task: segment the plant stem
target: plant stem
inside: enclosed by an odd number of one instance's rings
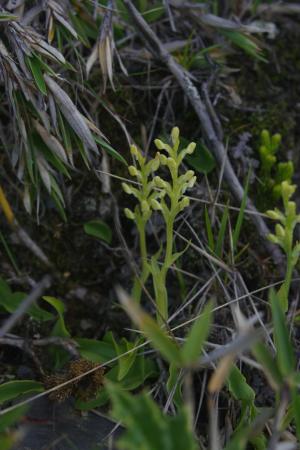
[[[145,230],[146,224],[142,219],[138,225],[139,239],[140,251],[142,266],[142,270],[140,276],[135,276],[134,284],[132,290],[132,296],[139,304],[140,302],[142,293],[142,289],[149,276],[149,270],[146,263],[148,254],[147,249],[146,238],[146,234]]]
[[[287,313],[288,307],[288,299],[289,291],[291,283],[293,270],[294,267],[292,261],[292,254],[291,256],[292,251],[290,251],[290,252],[287,256],[287,265],[285,279],[281,287],[278,292],[279,297],[283,311]]]

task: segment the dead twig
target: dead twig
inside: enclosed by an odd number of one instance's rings
[[[80,355],[77,349],[78,345],[73,339],[59,337],[57,336],[51,336],[46,338],[38,339],[23,339],[22,337],[9,335],[4,335],[6,336],[0,338],[0,345],[5,345],[18,348],[21,350],[25,351],[32,355],[32,347],[42,347],[50,345],[53,345],[61,347],[65,350],[72,356],[78,358]]]

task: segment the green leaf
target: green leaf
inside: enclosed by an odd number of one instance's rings
[[[33,392],[44,392],[44,387],[42,383],[31,380],[15,380],[4,383],[0,385],[0,405],[6,401],[11,400],[20,396],[20,395],[24,395]]]
[[[12,292],[8,284],[2,279],[0,279],[0,305],[8,312],[13,313],[20,305],[26,296],[26,294],[21,292]],[[37,305],[33,304],[28,310],[27,312],[30,316],[36,320],[41,321],[45,321],[53,319],[53,314],[41,308]]]
[[[122,19],[123,20],[128,23],[129,21],[130,23],[130,16],[127,9],[123,3],[123,0],[116,0],[116,4],[118,12],[118,13]]]
[[[0,416],[0,432],[3,432],[9,427],[18,421],[25,413],[28,409],[28,405],[23,405],[18,407],[17,407],[1,415]],[[2,450],[2,446],[1,445],[1,450]],[[2,443],[1,439],[0,442]]]
[[[229,214],[229,210],[228,205],[227,205],[223,213],[220,228],[218,234],[215,251],[215,254],[220,258],[222,257],[223,249],[224,245],[226,228],[228,220]]]
[[[177,365],[171,364],[169,366],[169,377],[166,385],[168,394],[172,393],[173,397],[173,401],[177,408],[181,408],[183,406],[182,387],[182,378],[181,373],[179,373],[183,371],[176,366]]]
[[[151,345],[160,352],[165,359],[171,363],[180,366],[182,362],[182,360],[180,352],[176,342],[146,313],[142,309],[139,305],[130,298],[123,289],[119,288],[117,290],[119,300],[132,320],[140,329],[151,342]]]
[[[299,443],[300,441],[300,396],[297,388],[293,388],[291,391],[292,399],[292,405],[294,418],[296,426],[296,433],[298,440]]]
[[[89,235],[97,238],[106,242],[110,244],[112,240],[112,233],[111,229],[107,224],[100,220],[96,219],[94,219],[84,224],[84,229],[85,233]]]
[[[44,80],[40,62],[39,61],[35,56],[31,56],[33,57],[26,57],[26,60],[29,66],[37,86],[40,91],[43,95],[47,95],[47,90],[46,85]]]
[[[204,343],[204,342],[208,335],[210,328],[212,320],[212,313],[213,305],[211,301],[204,307],[203,311],[197,320],[193,324],[189,332],[185,342],[180,351],[184,365],[189,365],[195,363],[198,359],[201,353]]]
[[[17,21],[19,20],[19,16],[18,15],[14,15],[10,13],[5,11],[1,11],[0,14],[0,22],[11,21]]]
[[[272,314],[274,329],[274,334],[275,344],[277,352],[276,359],[277,357],[278,366],[283,376],[291,375],[294,371],[295,365],[295,359],[292,345],[290,339],[288,329],[286,323],[285,317],[283,313],[277,293],[272,289],[270,291],[270,300],[271,304]]]
[[[75,338],[75,342],[79,345],[78,350],[81,356],[86,359],[98,363],[103,363],[112,359],[116,356],[116,352],[113,344],[108,343],[103,340],[101,341],[92,339],[82,338]]]
[[[10,296],[12,292],[9,285],[8,284],[4,279],[0,278],[0,300]]]
[[[15,433],[11,432],[13,433],[0,433],[1,450],[11,450],[11,449],[18,440],[18,439]]]
[[[165,14],[165,10],[164,6],[160,5],[158,4],[160,3],[156,3],[156,7],[150,9],[146,11],[142,14],[145,20],[149,23],[155,22],[155,21],[159,19]]]
[[[262,55],[261,49],[257,43],[257,39],[250,36],[246,36],[246,35],[238,31],[230,30],[220,30],[224,36],[225,36],[234,44],[242,49],[251,56],[256,58],[261,61],[268,62]]]
[[[185,157],[187,164],[197,171],[197,172],[207,174],[211,172],[215,167],[216,163],[214,158],[206,146],[201,142],[197,142],[196,148],[193,154]],[[181,137],[181,142],[185,141]],[[189,142],[185,139],[186,143]]]
[[[254,390],[250,387],[241,371],[234,365],[233,365],[228,378],[228,388],[231,393],[236,399],[244,402],[250,405],[250,404],[254,402],[255,396]]]
[[[107,389],[113,404],[113,416],[120,421],[126,426],[127,430],[118,443],[119,449],[130,450],[175,450],[195,450],[198,448],[188,420],[188,416],[184,408],[182,408],[180,414],[174,417],[166,416],[148,394],[144,393],[137,396],[133,396],[124,391],[118,384],[112,383],[107,383]]]
[[[118,160],[127,166],[128,165],[127,162],[123,156],[118,152],[110,145],[103,139],[96,135],[94,135],[94,138],[97,143],[103,148],[104,148],[106,152],[112,156],[114,158]]]
[[[135,360],[137,352],[137,348],[134,352],[133,349],[141,343],[141,340],[137,340],[136,342],[129,342],[126,338],[122,338],[120,342],[117,342],[114,338],[114,343],[117,355],[119,356],[118,363],[118,381],[120,381],[126,376],[133,364]],[[126,354],[129,350],[131,353]]]
[[[157,324],[149,315],[143,313],[140,324],[140,328],[151,341],[151,345],[159,351],[165,359],[166,359],[171,363],[176,364],[180,366],[182,362],[179,349],[175,341],[161,328]]]
[[[58,319],[52,331],[52,335],[56,336],[65,337],[70,337],[70,334],[66,327],[64,320],[65,307],[63,302],[60,300],[54,297],[50,296],[43,296],[42,299],[44,300],[51,305],[52,305],[58,314]]]

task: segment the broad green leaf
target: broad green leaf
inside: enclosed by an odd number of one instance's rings
[[[26,60],[29,66],[35,81],[38,88],[42,94],[47,95],[47,90],[42,71],[40,61],[34,56],[31,57],[27,57]]]
[[[3,298],[3,299],[10,296],[12,292],[9,285],[8,284],[4,279],[0,278],[0,299]]]
[[[137,340],[136,342],[129,342],[126,338],[122,338],[119,342],[114,339],[114,343],[117,355],[119,356],[118,362],[118,381],[121,381],[127,374],[134,362],[137,354],[137,349],[133,350],[136,346],[137,348],[140,342],[141,344],[141,340]],[[129,350],[131,352],[126,354]]]
[[[40,392],[44,391],[44,387],[42,383],[32,380],[15,380],[4,383],[0,385],[0,405],[6,401],[11,400],[20,396],[20,395],[24,395],[33,392]]]
[[[216,163],[214,158],[206,146],[201,142],[197,142],[197,146],[193,154],[185,157],[187,164],[197,171],[197,172],[207,174],[211,172],[215,167]],[[180,141],[183,141],[182,137]]]
[[[42,298],[54,308],[58,314],[58,319],[52,331],[52,335],[56,336],[65,337],[70,337],[70,334],[66,327],[64,319],[65,308],[64,303],[60,300],[54,297],[50,296],[43,296]]]
[[[233,365],[228,378],[228,388],[232,395],[238,400],[243,401],[249,404],[253,403],[255,398],[255,394],[254,390],[250,387],[241,371],[234,365]]]
[[[12,292],[8,284],[2,279],[0,279],[0,305],[8,312],[13,313],[20,305],[26,296],[26,294],[21,292]],[[28,309],[27,313],[36,320],[41,321],[45,321],[53,319],[54,315],[38,306],[38,305],[34,304]]]
[[[94,219],[84,224],[84,229],[85,233],[89,235],[97,238],[106,242],[110,244],[112,240],[112,232],[110,227],[104,222],[98,219]]]
[[[106,152],[112,156],[114,158],[118,160],[127,166],[128,165],[127,162],[123,156],[118,152],[110,145],[103,139],[98,136],[94,135],[94,138],[97,143],[103,148],[104,148]]]
[[[113,409],[112,413],[115,418],[120,421],[126,426],[127,430],[122,436],[118,443],[119,449],[130,450],[162,450],[195,450],[198,448],[188,418],[185,408],[183,406],[178,416],[172,417],[165,415],[148,394],[144,393],[137,396],[133,396],[126,392],[117,383],[107,383],[107,389],[113,404]]]
[[[116,356],[116,352],[113,345],[102,340],[103,341],[93,339],[81,338],[76,338],[75,341],[79,345],[78,350],[81,356],[86,359],[94,362],[101,363],[108,361],[112,359]]]
[[[169,362],[180,366],[182,362],[181,355],[177,343],[146,313],[142,309],[139,305],[130,298],[123,289],[119,288],[117,290],[119,299],[128,314],[132,320],[140,329],[150,341],[152,346],[161,353],[164,358]]]
[[[180,352],[182,357],[183,363],[186,365],[194,364],[198,359],[201,354],[205,339],[206,339],[209,333],[210,328],[212,320],[212,313],[213,305],[211,301],[205,307],[203,311],[197,320],[193,324],[188,334],[185,342],[181,348]]]
[[[28,408],[28,406],[27,405],[24,405],[17,407],[14,409],[1,415],[0,416],[0,432],[4,432],[7,428],[15,423],[24,415]],[[2,450],[2,446],[1,445],[1,450]]]
[[[278,366],[283,376],[291,375],[294,371],[295,365],[295,359],[292,345],[290,339],[288,329],[286,323],[285,317],[283,313],[277,293],[272,289],[270,291],[270,299],[272,312],[272,316],[274,328],[274,336],[277,353],[276,357],[278,362]]]

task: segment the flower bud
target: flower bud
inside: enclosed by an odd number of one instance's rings
[[[124,211],[125,216],[129,219],[131,220],[135,220],[135,215],[129,208],[125,208]]]
[[[270,134],[268,130],[264,129],[263,131],[262,129],[261,135],[261,139],[264,145],[268,147],[270,146]]]
[[[281,136],[278,132],[277,134],[274,134],[271,139],[272,146],[276,149],[277,149],[281,142]]]
[[[141,205],[141,209],[143,213],[145,213],[149,211],[150,209],[148,202],[146,200],[142,200]]]
[[[191,180],[192,179],[194,175],[194,171],[192,170],[188,170],[186,173],[186,178],[187,180]]]
[[[275,228],[276,236],[279,238],[284,238],[285,236],[285,231],[281,224],[276,224]]]
[[[162,206],[161,205],[156,199],[152,199],[151,202],[151,206],[153,210],[162,210]]]
[[[167,164],[170,170],[171,171],[175,171],[177,169],[177,165],[175,160],[173,159],[175,158],[169,157],[167,159]]]
[[[165,148],[165,144],[159,139],[155,139],[154,144],[155,142],[156,147],[160,150],[164,149]]]
[[[278,237],[273,234],[268,234],[268,237],[269,241],[273,243],[278,245],[279,244],[279,240]]]
[[[167,163],[168,158],[164,155],[162,154],[160,154],[160,161],[162,165],[166,165]]]
[[[271,219],[276,220],[280,220],[280,216],[281,217],[279,212],[275,210],[270,210],[266,211],[267,216]]]
[[[130,151],[133,157],[134,155],[137,159],[138,156],[138,152],[139,154],[137,147],[135,145],[131,145],[130,147]]]
[[[189,189],[193,187],[196,182],[197,178],[196,176],[193,176],[189,181],[187,185],[187,186]]]
[[[178,127],[174,127],[171,132],[171,134],[172,142],[174,146],[178,143],[179,137],[179,129]]]
[[[190,202],[190,201],[188,197],[184,197],[179,203],[179,208],[181,212],[184,208],[185,208],[189,206]]]
[[[122,187],[125,192],[125,193],[129,194],[129,195],[133,193],[132,189],[131,188],[127,183],[122,183]]]
[[[288,181],[284,181],[281,183],[282,191],[282,195],[284,199],[285,200],[287,201],[294,193],[296,189],[296,185],[293,185],[288,182]]]
[[[160,163],[159,152],[158,152],[155,157],[154,159],[150,160],[147,164],[147,173],[154,172],[159,168]]]
[[[167,183],[160,177],[159,176],[155,176],[153,180],[156,186],[160,188],[162,188],[162,189],[167,187]]]
[[[136,167],[131,165],[131,166],[128,167],[128,171],[131,176],[138,177],[139,173],[139,172],[136,168]]]
[[[192,142],[191,142],[186,149],[186,154],[190,155],[191,154],[193,153],[196,147],[196,143]]]
[[[289,201],[287,206],[287,210],[288,216],[290,216],[295,217],[296,215],[296,203],[292,201]]]

